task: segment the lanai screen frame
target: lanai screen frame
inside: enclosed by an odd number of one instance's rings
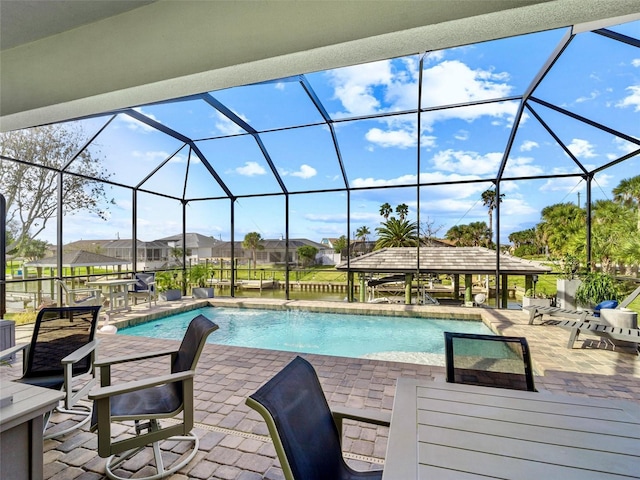
[[[285,258],[289,258],[290,199],[292,195],[304,195],[314,193],[346,193],[347,259],[349,263],[351,243],[351,193],[361,190],[415,188],[417,204],[420,205],[420,190],[424,187],[471,184],[492,182],[499,198],[501,182],[562,178],[582,178],[586,184],[586,207],[587,211],[586,234],[587,264],[591,264],[591,184],[596,174],[640,154],[640,140],[534,96],[536,89],[577,34],[569,26],[566,33],[523,94],[493,99],[431,107],[422,107],[422,78],[425,58],[430,52],[417,53],[420,60],[419,70],[417,108],[406,110],[332,119],[305,74],[261,83],[272,84],[283,82],[298,82],[321,117],[323,121],[279,128],[257,130],[210,93],[203,93],[168,101],[124,109],[72,120],[109,116],[105,122],[65,164],[61,170],[56,170],[59,177],[58,187],[57,244],[63,245],[62,184],[63,175],[77,175],[67,169],[75,158],[81,154],[118,115],[126,115],[180,142],[182,146],[134,187],[111,181],[97,178],[88,179],[131,190],[132,202],[132,259],[137,259],[137,195],[143,192],[177,201],[182,204],[182,233],[184,246],[186,235],[186,207],[191,202],[222,200],[229,200],[231,256],[235,259],[235,204],[238,199],[283,196],[285,207],[284,217],[286,248]],[[519,101],[517,113],[495,178],[436,183],[421,181],[421,118],[423,113],[493,103]],[[253,137],[281,191],[276,193],[234,194],[198,146],[199,141],[169,127],[140,112],[136,108],[190,100],[201,100],[246,132],[239,135]],[[336,126],[345,122],[369,120],[402,115],[415,115],[417,124],[416,183],[412,184],[359,187],[350,185],[336,132]],[[343,187],[296,191],[289,191],[261,138],[261,134],[322,125],[329,131],[341,174]],[[579,172],[560,175],[539,175],[527,177],[504,177],[505,169],[518,129],[519,121],[525,113],[536,117],[580,170]],[[539,105],[632,143],[638,149],[591,170],[572,154],[567,146],[540,117],[536,110]],[[226,195],[203,198],[184,198],[146,189],[144,183],[179,151],[185,148],[196,155]],[[640,49],[640,40],[606,28],[597,28],[593,33]],[[500,268],[500,202],[496,203],[496,296],[500,299],[500,279],[502,275]],[[289,300],[289,263],[287,260],[285,272],[285,297]],[[235,267],[232,261],[231,278],[231,296],[235,296]],[[6,281],[3,255],[1,272],[3,287]],[[58,264],[62,266],[62,249],[58,248]],[[25,163],[21,160],[2,156],[3,160]],[[420,225],[420,207],[415,215]],[[183,253],[183,266],[186,253],[186,249]],[[416,272],[421,270],[418,262]],[[3,304],[6,297],[2,291]],[[217,139],[227,138],[220,135]]]

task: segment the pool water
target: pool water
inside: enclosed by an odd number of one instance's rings
[[[205,315],[221,327],[209,336],[208,343],[276,350],[359,358],[369,358],[436,365],[444,365],[444,331],[484,334],[493,333],[482,322],[418,318],[321,313],[296,310],[284,311],[215,307],[205,307],[119,330],[117,334],[181,340],[190,321],[199,314]]]

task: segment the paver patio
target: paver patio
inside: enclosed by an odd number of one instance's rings
[[[196,432],[202,441],[196,458],[172,479],[279,479],[283,477],[265,425],[260,416],[244,404],[245,398],[289,362],[295,353],[208,344],[205,348],[199,363],[195,384],[196,406]],[[519,311],[452,307],[438,307],[375,305],[375,309],[404,314],[427,310],[442,316],[479,317],[497,333],[527,337],[533,356],[537,387],[546,391],[585,396],[623,399],[640,403],[640,361],[638,356],[585,337],[571,350],[566,348],[568,331],[549,326],[527,324],[528,314]],[[396,379],[401,376],[444,381],[444,367],[437,366],[304,354],[316,369],[330,405],[344,405],[392,411]],[[45,478],[56,480],[84,480],[104,478],[104,460],[97,456],[97,437],[85,429],[45,443]],[[388,429],[348,423],[345,430],[344,449],[351,464],[360,469],[383,467]],[[101,335],[99,355],[104,357],[169,348],[175,341],[112,335]],[[267,301],[229,298],[214,300],[215,305],[255,306],[347,310],[363,313],[372,309],[372,305],[292,301]],[[161,365],[142,361],[137,371],[114,369],[113,382],[139,379],[162,372]],[[124,473],[134,478],[147,472],[150,456],[139,455],[123,465]],[[20,375],[20,366],[1,368],[3,379]],[[168,457],[178,459],[184,452],[175,445],[166,445]],[[156,313],[165,308],[200,304],[191,300],[151,310]],[[127,318],[132,318],[149,313],[144,307],[135,309]],[[72,420],[55,414],[55,422],[63,424]],[[28,328],[19,328],[23,338],[28,335]]]

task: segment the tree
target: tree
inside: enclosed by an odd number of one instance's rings
[[[46,241],[34,239],[29,239],[21,244],[21,247],[18,253],[28,261],[32,261],[44,258],[48,247],[48,245]]]
[[[400,220],[403,221],[407,217],[409,210],[409,208],[405,203],[398,205],[395,210],[395,211],[398,215]]]
[[[493,210],[497,208],[497,203],[503,201],[504,194],[500,194],[499,199],[496,196],[496,191],[492,189],[489,189],[482,192],[481,196],[483,203],[483,205],[488,207],[489,225],[489,238],[491,242],[493,238],[492,224],[493,214]]]
[[[437,237],[438,232],[443,228],[443,225],[435,226],[435,221],[427,217],[425,221],[421,222],[419,227],[421,240],[422,244],[428,246],[432,244],[432,240]]]
[[[612,190],[614,197],[614,201],[620,202],[626,206],[637,209],[637,229],[640,233],[640,175],[637,176],[622,180],[617,187]]]
[[[412,247],[418,245],[418,231],[416,223],[405,220],[399,220],[394,217],[390,217],[386,222],[383,222],[381,226],[376,228],[378,235],[378,239],[375,246],[376,250],[381,248],[390,247]]]
[[[170,250],[170,254],[173,259],[174,259],[175,263],[179,265],[182,264],[182,260],[184,251],[182,248],[178,247],[172,247]]]
[[[341,254],[347,249],[347,239],[345,235],[343,235],[337,239],[335,243],[334,241],[333,247],[335,252]]]
[[[62,175],[62,189],[63,195],[62,214],[67,216],[84,210],[95,214],[103,220],[107,219],[108,205],[115,202],[107,198],[104,183],[92,180],[90,178],[108,179],[110,175],[103,165],[103,161],[86,149],[81,150],[84,140],[82,130],[61,125],[51,125],[35,128],[4,133],[0,135],[0,154],[9,158],[27,162],[0,160],[0,183],[6,198],[7,224],[11,229],[16,242],[16,247],[19,251],[30,239],[35,238],[47,227],[47,223],[57,215],[57,188],[58,170],[74,171]],[[72,160],[70,168],[65,168],[66,164]],[[38,169],[33,164],[43,166]]]
[[[542,245],[548,249],[548,253],[553,257],[560,258],[569,253],[575,253],[568,248],[568,239],[572,238],[573,236],[585,231],[586,217],[586,211],[572,203],[559,203],[543,208],[541,212],[542,220],[536,227],[536,231]]]
[[[242,244],[243,248],[250,251],[252,255],[252,259],[254,267],[257,263],[257,250],[263,250],[264,246],[261,244],[262,238],[260,233],[256,232],[250,232],[245,235],[244,239]]]
[[[535,255],[541,252],[538,242],[538,237],[536,234],[535,228],[530,228],[528,229],[511,233],[508,238],[513,245],[513,254],[521,257]]]
[[[385,203],[383,204],[382,204],[379,211],[380,215],[384,217],[385,221],[388,220],[388,219],[391,214],[393,210],[389,203]]]
[[[444,236],[446,238],[453,242],[458,246],[487,246],[490,242],[489,230],[485,222],[473,222],[467,225],[462,225],[451,227]]]
[[[304,245],[297,249],[298,256],[302,259],[303,266],[305,267],[314,262],[316,256],[319,250],[315,247],[310,245]]]
[[[367,236],[371,233],[368,227],[366,226],[361,226],[363,227],[359,227],[356,231],[356,238],[362,241],[362,252],[364,253],[366,248]]]

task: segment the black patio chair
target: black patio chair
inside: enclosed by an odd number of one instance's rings
[[[95,401],[91,427],[98,434],[98,454],[104,458],[108,457],[105,467],[107,477],[118,480],[123,478],[114,473],[121,464],[143,450],[148,446],[152,446],[157,473],[151,476],[135,478],[157,479],[167,477],[189,463],[197,453],[199,445],[198,437],[191,432],[194,424],[194,378],[197,363],[207,338],[218,326],[203,315],[199,315],[191,321],[178,349],[134,355],[95,362],[100,371],[101,387],[91,392],[89,398]],[[111,365],[128,363],[127,368],[136,368],[131,362],[171,355],[170,373],[163,375],[111,386]],[[189,454],[166,470],[161,453],[159,442],[164,440],[193,442],[193,448]],[[112,439],[112,424],[116,422],[134,421],[135,435]],[[173,419],[170,424],[162,426],[159,419]],[[179,422],[174,418],[182,413]]]
[[[266,422],[272,439],[286,480],[319,480],[336,479],[345,480],[368,479],[382,479],[382,470],[357,471],[348,466],[343,457],[341,446],[342,419],[346,418],[389,427],[390,421],[390,414],[374,411],[366,411],[347,408],[330,410],[315,371],[310,363],[300,357],[296,358],[257,391],[246,399],[246,404],[260,413]]]
[[[94,365],[95,352],[98,342],[94,338],[101,306],[76,306],[42,308],[37,315],[30,344],[22,344],[0,352],[0,360],[8,358],[18,352],[23,350],[23,375],[16,382],[57,390],[62,390],[66,396],[53,411],[83,417],[78,423],[71,422],[71,426],[64,428],[51,426],[47,435],[51,413],[45,414],[44,423],[45,439],[61,436],[78,428],[88,422],[91,417],[91,406],[78,403],[96,383]]]
[[[534,381],[529,349],[526,338],[490,335],[444,332],[445,342],[446,368],[446,382],[461,383],[522,390],[536,391]]]

